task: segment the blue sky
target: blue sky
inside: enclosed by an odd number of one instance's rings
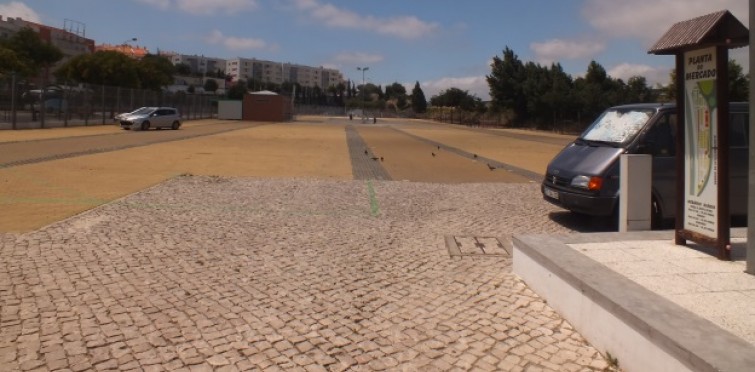
[[[744,25],[749,25],[747,0],[469,0],[389,0],[385,1],[327,0],[28,0],[23,1],[0,1],[0,16],[14,16],[56,27],[63,27],[65,18],[86,24],[86,36],[98,43],[120,44],[132,38],[152,52],[162,50],[224,58],[255,58],[340,69],[347,77],[361,83],[362,75],[355,67],[367,65],[366,81],[384,85],[398,82],[411,87],[418,80],[428,97],[450,87],[458,87],[487,100],[489,94],[484,76],[490,72],[489,62],[508,45],[522,60],[548,64],[556,60],[574,77],[583,75],[591,59],[597,61],[614,77],[626,79],[634,75],[644,75],[650,83],[667,83],[674,57],[649,55],[645,52],[673,23],[728,8]],[[748,47],[731,53],[748,70]]]

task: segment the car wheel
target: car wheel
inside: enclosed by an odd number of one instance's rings
[[[149,121],[146,121],[141,124],[141,130],[144,131],[148,130],[150,128],[150,124]]]
[[[174,121],[172,124],[171,129],[174,130],[178,130],[180,126],[180,125],[179,121]]]

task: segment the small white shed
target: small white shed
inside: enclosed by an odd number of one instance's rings
[[[218,119],[229,120],[242,120],[242,100],[218,100]]]

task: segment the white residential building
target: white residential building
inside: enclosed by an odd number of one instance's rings
[[[192,72],[200,74],[213,74],[219,70],[224,73],[226,69],[226,59],[207,57],[203,55],[187,55],[170,52],[162,52],[161,50],[160,55],[169,58],[174,65],[183,64],[190,66]]]
[[[225,70],[227,74],[231,76],[233,81],[242,80],[253,80],[261,82],[280,84],[286,82],[297,83],[304,87],[313,87],[317,86],[324,89],[332,85],[337,85],[345,81],[342,74],[339,70],[320,67],[315,67],[286,63],[262,60],[241,58],[227,60]]]

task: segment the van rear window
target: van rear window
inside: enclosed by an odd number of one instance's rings
[[[651,118],[655,111],[653,110],[607,110],[581,135],[583,139],[589,141],[622,143],[634,137],[643,127],[647,121]]]

